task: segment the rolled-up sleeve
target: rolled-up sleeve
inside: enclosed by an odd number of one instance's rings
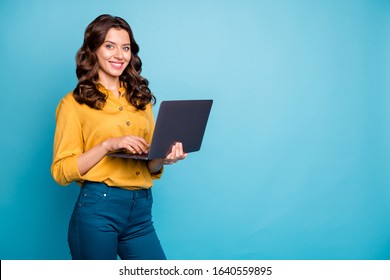
[[[54,137],[53,156],[53,160],[51,168],[51,172],[54,179],[59,185],[67,185],[74,181],[79,181],[83,179],[79,172],[77,160],[79,155],[83,152],[83,136],[80,122],[74,109],[64,98],[59,104],[56,111],[56,128]]]
[[[156,180],[161,178],[164,170],[164,165],[160,170],[155,173],[151,173],[151,176],[153,180]]]

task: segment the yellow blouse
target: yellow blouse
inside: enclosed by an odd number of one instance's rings
[[[145,110],[138,110],[127,101],[124,95],[126,88],[120,88],[120,97],[118,98],[110,91],[103,86],[99,84],[98,89],[107,95],[106,103],[102,110],[93,109],[84,104],[79,104],[74,98],[72,92],[68,93],[60,102],[56,111],[56,127],[54,139],[53,160],[51,171],[54,180],[61,185],[67,185],[74,181],[80,184],[85,180],[105,183],[110,186],[116,186],[128,189],[149,188],[153,185],[152,179],[160,178],[163,170],[155,174],[150,174],[146,161],[110,157],[106,156],[83,176],[79,173],[77,161],[78,156],[98,144],[109,138],[130,135],[142,137],[150,144],[154,129],[154,119],[151,104],[148,104]]]

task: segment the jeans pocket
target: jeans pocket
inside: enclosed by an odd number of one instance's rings
[[[94,193],[85,192],[83,193],[82,193],[79,201],[79,205],[82,206],[95,205],[99,203],[102,199],[103,198],[101,195]]]

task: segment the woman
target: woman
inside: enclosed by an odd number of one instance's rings
[[[175,144],[166,158],[146,161],[108,157],[107,153],[120,149],[125,149],[132,153],[147,153],[154,128],[154,121],[152,109],[155,99],[148,86],[148,81],[140,75],[142,62],[138,56],[139,48],[133,36],[132,30],[126,21],[121,18],[108,15],[101,15],[91,22],[85,31],[84,42],[76,56],[78,84],[75,89],[61,100],[56,111],[56,128],[54,140],[54,153],[51,171],[54,178],[61,186],[76,182],[82,186],[69,224],[68,241],[71,253],[73,259],[117,259],[117,254],[122,259],[166,259],[151,220],[152,196],[151,192],[152,180],[160,178],[165,164],[172,164],[186,157],[181,143]]]

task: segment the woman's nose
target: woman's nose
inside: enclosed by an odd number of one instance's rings
[[[118,48],[119,49],[116,49],[115,53],[115,57],[119,59],[123,59],[124,56],[123,55],[122,50]]]

